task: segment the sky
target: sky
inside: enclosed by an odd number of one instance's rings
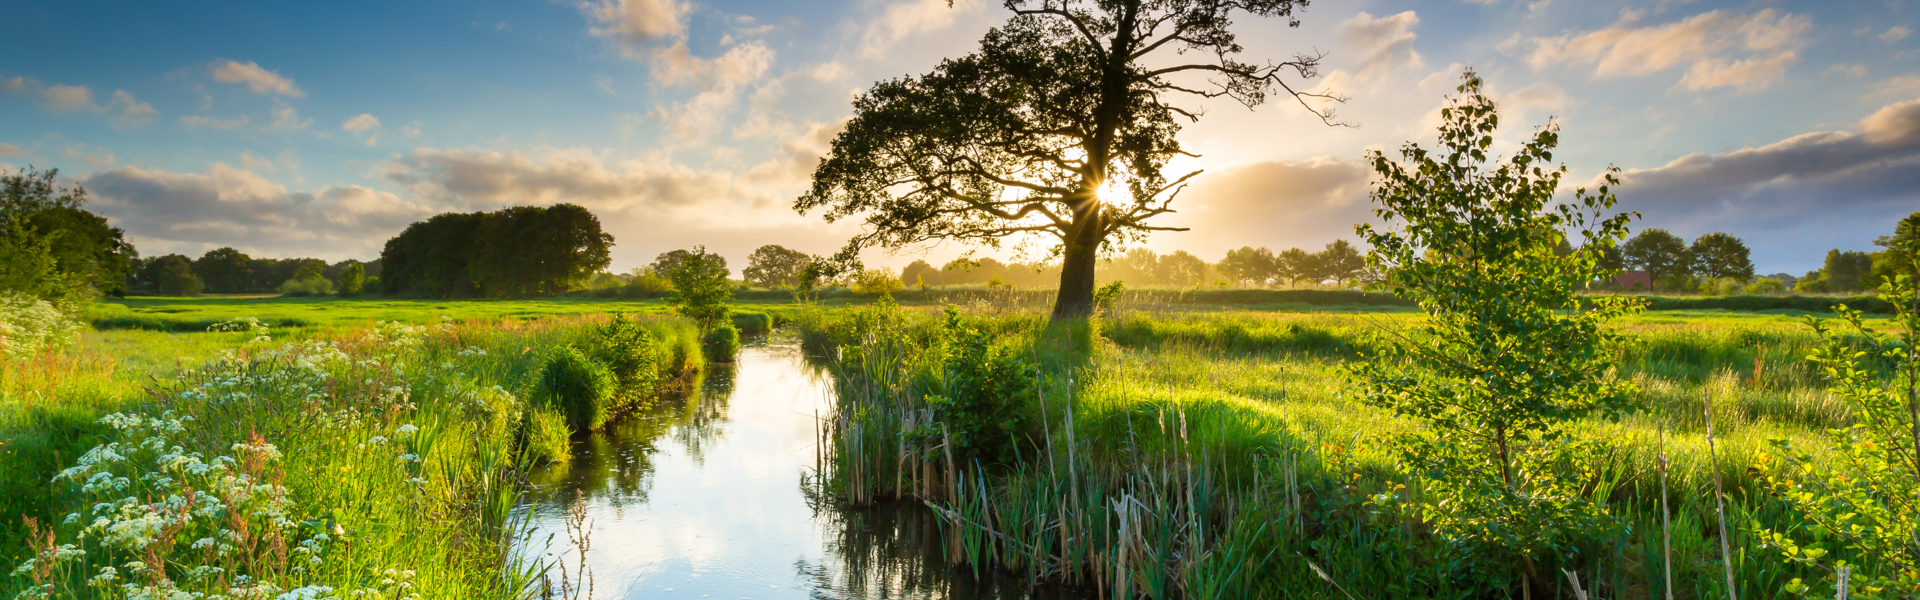
[[[593,209],[616,240],[611,271],[642,266],[664,251],[704,244],[738,268],[763,243],[831,254],[859,229],[791,209],[861,91],[882,80],[927,73],[944,57],[964,56],[1010,14],[1001,4],[976,0],[789,2],[662,0],[175,3],[72,1],[13,6],[0,24],[0,169],[55,168],[147,256],[234,247],[256,256],[370,260],[404,226],[437,213],[571,202]],[[1816,270],[1828,248],[1866,250],[1901,217],[1920,208],[1920,3],[1903,0],[1794,2],[1498,0],[1320,1],[1299,11],[1300,25],[1242,15],[1234,25],[1250,61],[1324,52],[1319,77],[1290,83],[1347,97],[1332,128],[1284,96],[1251,109],[1226,100],[1190,103],[1204,114],[1179,134],[1195,157],[1176,160],[1170,172],[1203,171],[1158,224],[1191,228],[1154,234],[1144,245],[1157,251],[1186,250],[1212,262],[1237,246],[1320,248],[1371,217],[1366,153],[1433,141],[1439,110],[1466,67],[1478,70],[1502,109],[1501,152],[1549,121],[1558,124],[1568,187],[1593,183],[1609,166],[1620,169],[1619,208],[1643,215],[1633,228],[1661,227],[1687,238],[1719,230],[1745,239],[1760,273]],[[939,263],[970,249],[949,244],[866,254],[868,264],[898,266],[919,258]]]

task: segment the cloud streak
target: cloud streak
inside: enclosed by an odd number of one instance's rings
[[[1748,15],[1718,10],[1697,15],[1672,23],[1640,26],[1638,13],[1630,13],[1610,27],[1590,32],[1571,32],[1560,36],[1531,38],[1527,60],[1536,71],[1576,65],[1592,65],[1594,79],[1646,76],[1684,65],[1687,71],[1677,85],[1695,91],[1729,87],[1746,90],[1765,88],[1782,77],[1786,69],[1801,60],[1797,50],[1806,45],[1805,34],[1812,28],[1812,20],[1804,15],[1782,14],[1770,8]]]
[[[266,95],[301,97],[305,95],[290,78],[284,77],[273,71],[263,68],[251,61],[244,63],[230,60],[212,62],[209,66],[209,74],[216,82],[245,84],[253,92]]]

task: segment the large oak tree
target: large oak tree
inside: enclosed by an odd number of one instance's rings
[[[880,82],[855,101],[856,113],[815,172],[811,189],[794,203],[800,213],[823,208],[828,221],[861,216],[867,226],[836,258],[850,264],[860,249],[875,246],[893,248],[947,239],[996,247],[1007,237],[1053,235],[1063,267],[1053,318],[1083,317],[1091,312],[1096,260],[1100,253],[1156,230],[1178,230],[1150,224],[1152,218],[1169,212],[1181,186],[1199,172],[1170,176],[1162,171],[1169,158],[1186,153],[1176,138],[1181,121],[1194,122],[1202,115],[1201,99],[1225,97],[1251,108],[1282,92],[1330,123],[1333,113],[1309,105],[1311,98],[1336,99],[1327,94],[1296,90],[1283,76],[1310,79],[1318,75],[1319,55],[1300,55],[1284,62],[1248,63],[1236,58],[1243,50],[1229,26],[1239,14],[1283,18],[1293,27],[1306,0],[1005,0],[1014,17],[986,35],[975,53],[945,61],[929,74]]]

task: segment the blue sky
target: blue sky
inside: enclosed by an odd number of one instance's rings
[[[616,238],[614,269],[637,267],[663,251],[705,243],[740,264],[758,244],[777,243],[818,254],[835,250],[854,230],[789,209],[857,93],[879,79],[926,72],[942,57],[962,55],[1008,14],[998,3],[909,0],[838,2],[536,1],[517,2],[303,3],[40,3],[12,8],[0,28],[0,168],[53,167],[93,192],[93,208],[126,229],[146,256],[232,245],[256,255],[370,259],[405,224],[438,212],[569,201],[593,208]],[[1252,110],[1221,102],[1181,135],[1202,156],[1179,165],[1206,170],[1167,221],[1194,231],[1158,234],[1146,244],[1157,250],[1185,249],[1211,260],[1240,245],[1314,248],[1344,236],[1368,213],[1363,151],[1430,139],[1438,108],[1466,65],[1479,69],[1506,110],[1506,145],[1553,116],[1563,127],[1561,158],[1583,182],[1610,164],[1626,170],[1622,206],[1686,237],[1723,230],[1748,240],[1761,271],[1803,273],[1829,248],[1865,249],[1920,200],[1920,8],[1908,2],[1537,1],[1326,2],[1307,7],[1297,30],[1276,21],[1240,20],[1246,57],[1283,59],[1300,52],[1327,52],[1321,77],[1303,84],[1347,95],[1340,115],[1358,128],[1326,128],[1298,105],[1276,101]],[[879,265],[950,257],[966,249],[948,246],[867,257]]]

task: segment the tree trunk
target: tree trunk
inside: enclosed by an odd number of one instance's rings
[[[1076,223],[1077,227],[1063,246],[1063,265],[1060,283],[1051,320],[1057,322],[1072,319],[1084,319],[1092,314],[1095,282],[1095,269],[1101,240],[1097,234],[1100,229],[1097,219],[1083,219]],[[1091,212],[1097,215],[1097,209]]]

